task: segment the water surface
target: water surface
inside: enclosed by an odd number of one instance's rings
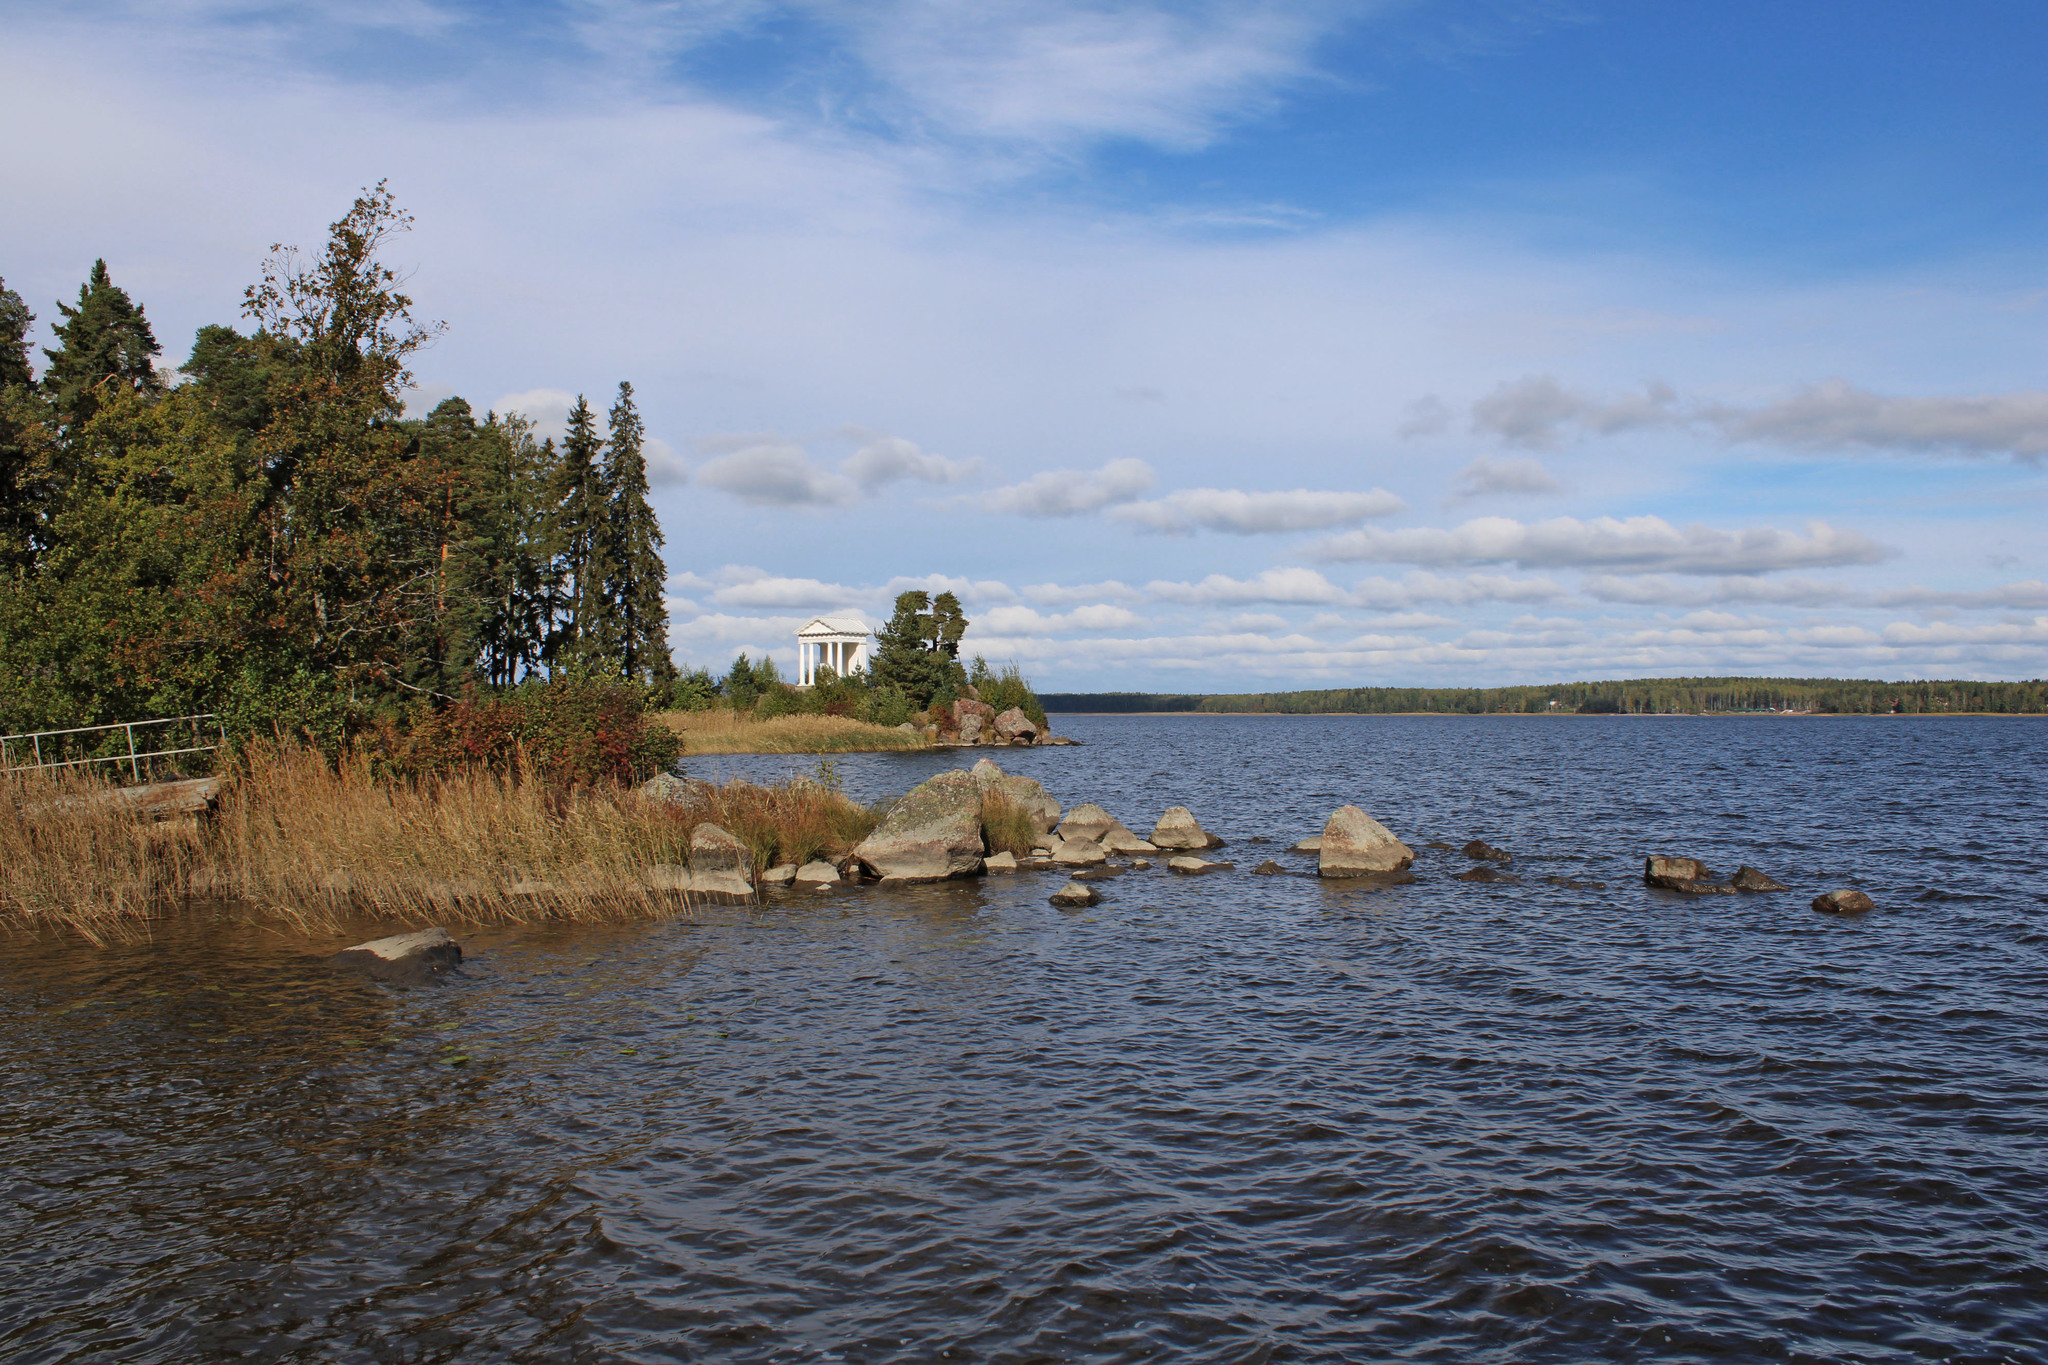
[[[2004,720],[1065,717],[1086,747],[997,753],[1069,804],[1097,799],[1142,833],[1168,803],[1193,806],[1238,871],[1195,880],[1128,872],[1087,912],[1054,910],[1046,874],[911,890],[789,894],[762,908],[631,927],[469,932],[464,976],[441,989],[391,990],[330,972],[303,940],[229,921],[165,925],[150,945],[111,949],[0,939],[0,1356],[12,1361],[362,1360],[2029,1361],[2048,1359],[2047,895],[2038,876],[2048,724]],[[1339,802],[1357,801],[1412,842],[1482,837],[1515,853],[1519,888],[1455,882],[1463,858],[1427,855],[1414,886],[1370,891],[1247,872],[1307,832]],[[1796,895],[1681,899],[1639,885],[1647,851],[1761,865]],[[892,793],[973,753],[843,756],[836,774],[857,795]],[[1881,909],[1855,920],[1813,915],[1805,901],[1835,885],[1861,885]],[[809,771],[803,759],[690,759],[701,775]]]

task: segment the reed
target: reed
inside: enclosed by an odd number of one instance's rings
[[[839,716],[795,714],[761,719],[725,708],[702,711],[669,711],[650,717],[680,734],[687,754],[748,753],[824,753],[907,750],[930,747],[925,735]]]
[[[999,791],[991,790],[983,793],[981,808],[981,822],[984,842],[989,853],[1009,852],[1020,857],[1025,856],[1044,839],[1029,813],[1014,804]]]
[[[0,790],[0,922],[75,932],[96,944],[141,935],[152,920],[194,905],[226,902],[307,931],[336,929],[344,920],[368,916],[409,923],[515,923],[545,920],[620,920],[670,915],[688,907],[686,897],[650,887],[648,872],[657,864],[687,864],[690,831],[711,818],[747,842],[760,864],[841,856],[874,827],[879,815],[814,781],[803,778],[776,786],[692,784],[688,801],[665,803],[624,787],[558,788],[485,766],[405,780],[375,779],[366,759],[331,765],[311,749],[288,746],[250,749],[238,760],[213,819],[153,823],[124,804],[100,799],[108,789],[97,780],[18,772]]]

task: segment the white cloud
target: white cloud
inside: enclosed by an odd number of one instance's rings
[[[705,461],[696,471],[699,483],[729,493],[751,504],[767,506],[844,506],[859,500],[860,488],[850,477],[817,468],[801,445],[777,441],[751,445]]]
[[[1665,572],[1695,574],[1753,574],[1787,569],[1877,563],[1890,552],[1855,531],[1840,531],[1820,521],[1809,522],[1805,536],[1766,526],[1727,532],[1696,524],[1678,528],[1654,515],[1625,518],[1556,518],[1529,524],[1498,516],[1474,519],[1454,528],[1362,529],[1332,537],[1311,548],[1311,552],[1330,559],[1399,562],[1427,565],[1509,563],[1524,567],[1596,567],[1618,572]]]
[[[1675,391],[1660,383],[1646,385],[1641,395],[1602,401],[1568,390],[1552,375],[1537,375],[1506,383],[1472,405],[1471,416],[1474,429],[1513,444],[1539,448],[1555,447],[1564,431],[1571,428],[1596,434],[1612,434],[1636,428],[1667,424],[1677,419]]]
[[[1872,599],[1877,605],[1889,607],[1906,606],[1971,609],[2030,608],[2048,607],[2048,583],[2040,580],[2025,580],[1980,590],[1936,590],[1917,586],[1874,593]]]
[[[1394,494],[1378,488],[1362,492],[1298,490],[1263,492],[1206,488],[1179,490],[1159,499],[1133,503],[1112,509],[1110,517],[1166,533],[1185,534],[1200,529],[1241,534],[1279,533],[1322,529],[1355,524],[1365,519],[1405,512],[1407,504]]]
[[[1686,606],[1742,602],[1779,604],[1802,607],[1826,607],[1859,603],[1865,595],[1847,586],[1805,578],[1770,579],[1751,577],[1727,577],[1716,581],[1682,580],[1663,575],[1623,576],[1605,574],[1588,576],[1581,582],[1581,591],[1587,596],[1603,602],[1645,605]]]
[[[882,436],[870,440],[841,465],[842,472],[866,489],[872,490],[893,481],[911,479],[934,483],[955,483],[972,477],[982,469],[980,459],[954,460],[924,452],[914,443],[898,437]]]
[[[2007,454],[2031,463],[2048,454],[2048,392],[2032,391],[1970,396],[1901,397],[1874,394],[1839,378],[1810,386],[1776,402],[1752,408],[1717,406],[1705,410],[1705,417],[1730,440],[1768,442],[1816,450],[1863,448],[1916,453]]]
[[[985,634],[998,637],[1080,630],[1130,629],[1143,623],[1143,618],[1122,605],[1094,604],[1080,607],[1065,613],[1046,615],[1029,606],[1004,606],[995,608],[973,619],[967,641],[972,644]]]
[[[1379,577],[1359,581],[1350,593],[1350,600],[1363,607],[1384,609],[1401,608],[1420,603],[1444,603],[1462,605],[1486,602],[1535,602],[1561,599],[1570,596],[1567,590],[1549,578],[1519,579],[1503,575],[1478,573],[1447,577],[1416,570],[1398,581]]]
[[[502,414],[520,413],[532,422],[536,438],[561,440],[566,434],[568,416],[577,397],[568,391],[550,388],[537,388],[530,390],[502,395],[491,405],[490,410]]]
[[[1088,602],[1103,601],[1132,604],[1143,600],[1143,593],[1119,581],[1108,580],[1097,583],[1065,586],[1050,583],[1027,586],[1021,590],[1023,597],[1036,605],[1058,607]]]
[[[643,450],[649,483],[655,487],[676,486],[687,482],[689,478],[688,465],[668,442],[650,437],[643,441]]]
[[[982,506],[988,511],[1032,517],[1066,517],[1090,513],[1138,498],[1155,486],[1156,476],[1150,465],[1133,457],[1112,460],[1093,472],[1055,470],[1042,472],[1023,482],[994,490],[982,498]]]
[[[1460,471],[1453,488],[1453,499],[1464,500],[1495,494],[1547,494],[1561,491],[1561,485],[1540,462],[1532,458],[1518,457],[1495,458],[1482,455],[1474,459]]]
[[[1306,604],[1329,604],[1346,602],[1348,596],[1315,570],[1299,567],[1269,569],[1250,579],[1240,580],[1213,573],[1197,583],[1155,581],[1147,585],[1146,592],[1156,599],[1194,605],[1226,605],[1256,603]]]

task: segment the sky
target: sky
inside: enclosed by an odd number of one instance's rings
[[[971,0],[701,0],[0,3],[0,274],[48,324],[101,256],[180,364],[199,325],[230,321],[274,242],[315,247],[361,188],[385,179],[417,227],[390,247],[423,316],[449,328],[416,365],[420,411],[449,394],[556,429],[577,393],[601,409],[630,380],[649,428],[678,662],[721,670],[741,649],[794,671],[794,630],[817,613],[883,619],[906,588],[957,591],[972,621],[966,651],[1020,666],[1041,690],[1215,691],[1362,685],[1482,685],[1657,675],[2032,678],[2048,671],[2048,10],[2037,1],[1652,4],[1594,0],[1300,0],[1280,5]]]

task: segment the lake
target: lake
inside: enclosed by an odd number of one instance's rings
[[[1154,869],[1102,882],[1103,904],[1077,913],[1046,904],[1063,877],[1039,872],[901,891],[804,892],[645,926],[466,930],[464,973],[441,987],[394,991],[334,972],[303,939],[225,919],[164,923],[150,944],[110,949],[0,938],[0,1356],[10,1361],[2039,1361],[2048,1358],[2048,885],[2036,871],[2048,822],[2048,722],[1998,719],[1557,718],[1056,716],[1082,747],[993,752],[1067,804],[1098,800],[1142,835],[1168,804],[1190,805],[1237,870],[1192,880]],[[1457,882],[1464,858],[1425,852],[1413,886],[1372,890],[1322,882],[1286,847],[1354,801],[1412,844],[1480,838],[1513,852],[1520,887]],[[1647,852],[1758,865],[1794,894],[1682,898],[1641,885]],[[835,778],[862,798],[899,792],[977,751],[841,756]],[[694,776],[811,772],[801,758],[686,759]],[[1817,916],[1810,897],[1853,884],[1879,905],[1861,918]],[[1249,876],[1269,856],[1298,875]]]

